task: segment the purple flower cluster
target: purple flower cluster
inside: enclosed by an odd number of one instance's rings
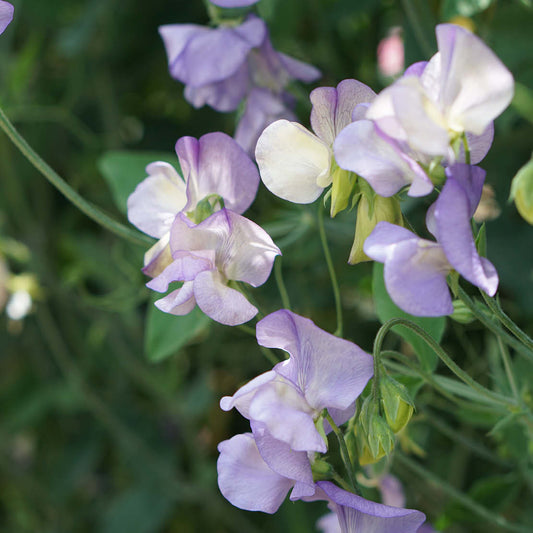
[[[245,110],[237,131],[236,139],[247,152],[252,153],[259,134],[272,120],[283,117],[293,118],[291,97],[284,89],[291,79],[309,82],[316,80],[321,73],[313,67],[274,50],[264,21],[252,14],[239,26],[223,26],[212,28],[189,24],[163,25],[159,30],[164,42],[168,58],[170,75],[185,85],[185,98],[196,108],[207,104],[218,111],[227,112],[236,110],[241,102],[246,101]],[[225,7],[250,4],[252,2],[218,2]]]
[[[241,324],[253,318],[257,311],[236,288],[230,287],[229,282],[245,282],[255,286],[263,284],[269,276],[275,256],[281,253],[267,233],[254,223],[240,215],[249,207],[255,197],[259,180],[257,169],[245,152],[227,135],[216,132],[205,135],[199,139],[184,137],[177,141],[176,150],[184,178],[168,163],[154,162],[147,167],[148,177],[139,184],[128,200],[128,215],[130,222],[146,233],[160,240],[146,253],[144,272],[154,278],[146,286],[158,292],[166,292],[171,282],[183,282],[182,286],[155,303],[163,311],[177,315],[187,314],[197,305],[214,320],[229,325]]]

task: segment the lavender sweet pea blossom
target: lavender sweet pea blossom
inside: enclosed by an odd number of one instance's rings
[[[223,133],[215,132],[204,135],[198,140],[191,137],[180,138],[176,144],[176,151],[183,174],[183,179],[169,163],[155,162],[147,166],[148,177],[140,183],[128,199],[128,220],[142,231],[160,240],[145,255],[145,274],[152,276],[158,275],[171,259],[168,247],[170,229],[177,214],[183,212],[194,214],[197,204],[206,197],[216,194],[222,198],[226,207],[239,214],[244,212],[254,200],[259,182],[259,176],[255,165],[231,137]]]
[[[253,93],[254,89],[263,89],[269,92],[271,99],[277,99],[281,107],[287,107],[287,97],[285,89],[291,78],[306,82],[312,82],[320,76],[320,72],[313,67],[274,50],[264,21],[250,14],[240,26],[222,26],[214,28],[188,24],[182,24],[161,26],[159,30],[164,42],[168,58],[171,76],[185,84],[185,98],[195,107],[201,107],[206,104],[219,111],[226,112],[235,110],[244,99],[250,98],[244,119],[246,122],[239,133],[239,142],[245,148],[250,146],[259,135],[260,129],[250,132],[250,138],[243,139],[244,134],[254,125],[258,128],[264,128],[266,115],[290,116],[288,112],[277,111],[265,113],[265,107],[272,109],[274,105],[261,98],[259,102],[261,109],[256,113],[263,116],[262,121],[253,116],[254,110],[249,107],[259,98]]]
[[[281,198],[297,203],[310,203],[316,200],[325,188],[332,183],[333,144],[337,135],[352,121],[352,113],[357,106],[372,101],[376,94],[368,87],[357,80],[348,79],[341,82],[335,87],[322,87],[312,91],[310,98],[313,105],[311,116],[311,123],[314,133],[309,131],[298,123],[285,120],[276,121],[264,130],[256,145],[256,158],[263,182],[270,191]]]
[[[329,481],[318,481],[317,486],[317,492],[312,499],[324,499],[328,501],[330,506],[337,516],[340,529],[334,530],[331,522],[325,532],[330,533],[338,532],[343,533],[416,533],[425,520],[425,514],[415,510],[393,507],[369,501],[357,495],[341,489]]]
[[[482,169],[463,164],[456,164],[446,170],[447,180],[436,202],[430,207],[426,221],[428,228],[436,238],[437,242],[422,239],[410,231],[386,222],[380,222],[365,242],[364,250],[367,255],[377,261],[384,263],[384,280],[391,299],[403,310],[416,316],[439,316],[453,313],[452,301],[446,281],[447,274],[454,269],[469,281],[491,296],[495,294],[498,284],[498,277],[493,265],[477,252],[470,225],[470,220],[479,202],[485,174]]]
[[[414,150],[430,156],[443,156],[453,161],[454,156],[449,144],[465,132],[477,136],[490,136],[491,123],[509,104],[513,96],[514,84],[512,75],[491,50],[476,36],[464,28],[451,24],[440,24],[436,29],[439,50],[425,66],[421,65],[380,93],[368,110],[367,118],[374,121],[383,132],[399,141],[404,141]]]
[[[4,32],[7,27],[13,19],[14,9],[13,5],[6,1],[0,0],[0,34]]]
[[[259,376],[241,388],[231,397],[224,397],[220,403],[222,410],[229,410],[234,407],[250,421],[255,436],[257,427],[266,430],[273,438],[289,445],[291,450],[298,452],[327,452],[327,446],[314,423],[326,407],[337,424],[343,424],[354,414],[356,399],[363,390],[373,373],[373,358],[353,343],[334,336],[318,328],[312,321],[286,310],[280,310],[267,316],[257,324],[257,339],[259,344],[266,347],[283,349],[291,355],[289,359],[276,365],[272,370]],[[257,442],[260,452],[264,456],[261,443]]]
[[[227,209],[218,211],[197,225],[193,224],[182,212],[177,216],[171,228],[169,244],[172,261],[161,273],[147,284],[149,288],[162,293],[167,291],[169,284],[175,281],[184,282],[182,286],[156,302],[156,306],[165,312],[177,315],[187,314],[197,305],[206,314],[216,321],[228,325],[237,325],[248,321],[257,313],[257,309],[237,290],[228,286],[228,281],[243,281],[255,287],[264,283],[269,277],[275,257],[281,253],[265,231],[249,220]]]

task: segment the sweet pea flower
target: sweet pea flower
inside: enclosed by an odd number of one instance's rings
[[[259,176],[256,167],[248,156],[233,139],[224,133],[216,132],[204,135],[198,140],[192,137],[183,137],[176,142],[176,151],[183,174],[183,179],[170,164],[163,162],[154,162],[147,166],[148,177],[139,184],[128,199],[128,218],[131,223],[147,234],[160,240],[146,253],[144,272],[152,277],[159,274],[172,258],[168,246],[170,229],[177,214],[181,212],[188,213],[194,220],[196,207],[203,199],[212,195],[221,197],[225,207],[239,214],[243,213],[251,204],[255,197],[259,182]]]
[[[317,492],[311,499],[324,499],[328,501],[330,507],[336,514],[339,528],[335,529],[335,525],[330,519],[326,524],[325,533],[416,533],[425,520],[425,514],[415,510],[393,507],[373,502],[339,488],[329,481],[318,481],[317,486]],[[324,521],[321,526],[324,527]]]
[[[13,19],[14,9],[13,5],[6,1],[0,0],[0,34],[4,32],[7,27]]]
[[[320,72],[313,67],[274,50],[271,44],[267,28],[263,20],[250,14],[241,25],[212,28],[189,24],[180,24],[161,26],[159,31],[166,48],[171,76],[186,85],[185,98],[195,107],[201,107],[206,104],[220,112],[234,111],[255,86],[267,89],[275,96],[283,100],[283,90],[292,78],[310,83],[320,76]]]
[[[476,36],[464,28],[451,24],[441,24],[436,27],[438,51],[426,65],[420,64],[378,95],[368,110],[366,118],[374,121],[381,130],[398,141],[404,141],[414,150],[433,157],[445,157],[453,161],[454,155],[450,145],[465,132],[475,136],[486,135],[494,120],[509,104],[513,97],[514,83],[512,75],[495,54]]]
[[[233,505],[241,509],[269,513],[275,513],[283,502],[288,492],[292,489],[290,500],[296,500],[303,496],[311,496],[316,492],[308,453],[294,451],[286,444],[269,436],[267,432],[259,430],[259,435],[248,433],[236,436],[219,444],[218,448],[220,455],[217,464],[219,489],[225,498]],[[260,442],[262,446],[261,454],[256,441]]]
[[[246,418],[250,420],[254,436],[257,429],[265,431],[275,439],[286,444],[295,452],[327,452],[327,445],[314,424],[326,408],[338,425],[345,422],[355,413],[355,401],[373,374],[373,360],[371,356],[349,341],[334,336],[318,328],[312,321],[286,310],[279,310],[258,321],[256,332],[258,343],[266,347],[283,349],[290,354],[289,359],[278,364],[272,370],[257,377],[242,387],[231,397],[223,397],[220,403],[222,409],[227,411],[234,407]],[[261,456],[265,454],[261,442],[257,442]]]
[[[207,315],[217,322],[228,325],[237,325],[248,321],[257,314],[257,309],[237,290],[228,286],[229,281],[242,281],[256,287],[264,283],[269,277],[275,257],[281,253],[268,234],[253,222],[227,209],[221,209],[196,225],[182,212],[175,218],[170,232],[169,245],[172,261],[161,273],[147,284],[148,288],[162,293],[167,291],[169,284],[175,281],[184,282],[182,286],[156,302],[156,306],[165,312],[177,315],[186,315],[197,305]]]
[[[365,242],[364,251],[369,257],[384,264],[384,281],[391,299],[404,311],[417,316],[439,316],[453,313],[453,305],[446,281],[447,275],[454,269],[469,281],[491,296],[495,294],[498,284],[498,276],[492,263],[478,254],[470,227],[470,221],[480,199],[485,173],[481,168],[458,163],[446,170],[447,180],[437,200],[429,209],[426,221],[429,230],[437,238],[437,242],[422,239],[407,229],[384,222],[380,222]]]
[[[312,103],[311,122],[313,133],[297,123],[286,120],[276,121],[266,128],[259,138],[256,148],[256,158],[263,182],[270,191],[281,198],[296,203],[311,203],[319,197],[323,190],[335,181],[335,170],[333,154],[333,144],[337,136],[352,120],[352,113],[357,106],[371,102],[376,95],[369,87],[353,79],[341,81],[336,87],[320,87],[311,92],[310,98]],[[332,200],[332,211],[337,211]]]

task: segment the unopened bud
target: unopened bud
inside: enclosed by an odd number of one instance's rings
[[[475,318],[471,310],[460,300],[455,300],[453,303],[454,312],[450,316],[450,318],[459,323],[463,324],[467,324],[472,322]]]
[[[363,252],[363,246],[366,239],[380,221],[386,221],[398,225],[403,226],[403,219],[399,200],[394,197],[384,197],[374,194],[362,194],[357,210],[357,215],[354,241],[350,253],[348,261],[349,265],[372,260]]]
[[[409,421],[414,411],[413,403],[405,386],[388,376],[382,376],[380,380],[380,390],[383,409],[388,425],[393,432],[397,433],[403,429]]]
[[[212,194],[207,196],[197,203],[195,210],[192,212],[188,212],[187,215],[195,224],[199,224],[210,216],[217,211],[224,208],[224,200],[220,195],[216,194]]]
[[[313,478],[315,481],[331,479],[334,471],[332,466],[323,458],[318,458],[313,461],[311,466],[313,475]]]
[[[528,163],[521,168],[513,179],[511,185],[510,200],[514,200],[516,207],[520,214],[529,224],[533,225],[533,157]]]
[[[394,447],[394,436],[389,426],[379,414],[378,406],[374,401],[371,395],[363,402],[356,435],[359,454],[359,461],[361,465],[370,464],[376,462],[386,455],[390,453]]]

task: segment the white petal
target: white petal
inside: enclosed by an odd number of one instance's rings
[[[311,203],[319,197],[324,187],[331,182],[329,175],[331,153],[329,148],[317,137],[297,123],[284,120],[279,120],[267,127],[259,138],[256,148],[256,158],[263,182],[270,191],[279,197],[295,203]]]

